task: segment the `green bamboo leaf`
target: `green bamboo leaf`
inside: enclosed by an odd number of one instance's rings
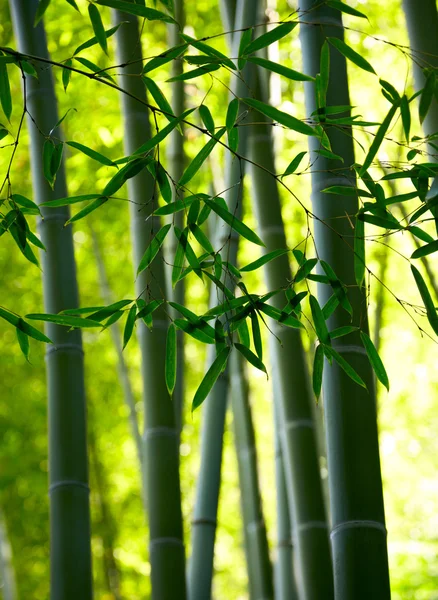
[[[123,349],[125,348],[129,341],[132,335],[136,319],[137,310],[137,306],[134,304],[129,310],[124,330],[123,337]]]
[[[301,313],[301,302],[307,295],[309,291],[304,291],[297,293],[291,288],[286,291],[286,295],[288,302],[283,310],[285,312],[289,314],[293,312],[298,315]]]
[[[0,140],[1,140],[8,135],[9,135],[9,131],[0,124]]]
[[[324,355],[323,346],[319,343],[315,351],[313,367],[313,373],[312,378],[313,390],[318,401],[321,391],[323,374],[324,360]]]
[[[95,4],[88,4],[88,10],[89,16],[92,26],[94,32],[97,40],[99,44],[105,53],[108,54],[108,48],[106,34],[98,8]]]
[[[28,241],[40,249],[45,251],[46,249],[44,245],[39,238],[28,229],[26,233],[26,234]]]
[[[62,70],[62,81],[65,93],[66,91],[68,86],[71,78],[72,71],[68,68],[66,67],[71,67],[72,65],[72,59],[68,59],[63,62],[65,66]]]
[[[226,127],[229,131],[234,125],[238,114],[239,106],[239,100],[235,97],[230,103],[228,106],[226,118]]]
[[[409,224],[417,220],[421,216],[429,210],[433,213],[432,209],[438,205],[438,196],[430,200],[428,200],[424,203],[422,205],[418,210],[413,213],[409,220]]]
[[[137,275],[147,268],[152,262],[155,257],[158,253],[170,228],[171,228],[171,224],[167,224],[159,230],[150,243],[143,256],[138,267],[137,271]]]
[[[363,220],[356,219],[354,234],[354,265],[355,279],[357,284],[359,288],[361,288],[364,280],[365,274],[365,226]]]
[[[106,319],[116,312],[124,308],[128,305],[132,303],[133,301],[129,299],[124,299],[111,304],[105,307],[101,307],[96,311],[90,311],[92,314],[88,317],[92,320],[97,321],[102,321]],[[67,311],[61,311],[65,314]]]
[[[193,160],[188,166],[180,179],[179,184],[181,186],[185,185],[193,178],[212,151],[214,147],[226,131],[225,126],[219,130],[217,134],[212,137],[209,141],[200,151]]]
[[[67,221],[64,226],[66,226],[83,218],[101,206],[108,201],[108,197],[100,196],[95,200],[90,203],[83,209],[77,213]]]
[[[248,62],[253,63],[271,72],[274,72],[287,78],[294,81],[314,81],[314,78],[292,69],[266,59],[258,57],[247,57]]]
[[[251,43],[252,38],[253,28],[245,29],[242,33],[239,46],[238,57],[239,55],[238,62],[238,69],[241,71],[244,67],[246,63],[246,58],[242,58],[243,52],[247,46]]]
[[[244,305],[248,303],[248,298],[245,296],[240,296],[237,298],[233,298],[210,309],[204,314],[207,316],[220,316],[234,309],[239,308]]]
[[[322,309],[323,316],[325,320],[329,319],[329,318],[333,313],[338,306],[339,305],[339,301],[336,295],[337,294],[333,294],[326,303]]]
[[[317,263],[318,263],[318,259],[314,258],[312,259],[306,260],[298,270],[295,276],[294,281],[296,283],[298,283],[306,278],[311,272]]]
[[[236,153],[238,149],[239,141],[239,131],[237,127],[234,127],[228,131],[228,147],[231,152]]]
[[[434,240],[433,242],[426,244],[426,245],[419,248],[415,251],[413,253],[411,256],[412,259],[415,259],[423,257],[438,251],[438,240]]]
[[[136,320],[141,319],[145,320],[149,316],[158,308],[163,304],[164,300],[154,300],[144,305],[143,306],[144,300],[141,304],[138,300],[137,304],[140,309],[136,316]]]
[[[193,112],[196,108],[192,108],[187,110],[181,115],[175,119],[170,123],[162,129],[152,138],[146,142],[135,151],[133,155],[144,154],[150,151],[168,136],[186,117]]]
[[[23,207],[28,210],[29,214],[41,214],[38,205],[29,199],[19,194],[12,194],[10,198],[16,204]]]
[[[39,341],[46,343],[53,343],[50,339],[37,329],[33,327],[23,320],[22,318],[8,310],[0,307],[0,318],[2,318],[11,324],[18,328],[29,336]]]
[[[165,371],[165,376],[166,386],[170,396],[172,396],[176,384],[177,366],[177,336],[175,324],[170,324],[167,333],[166,348]]]
[[[257,355],[261,362],[263,359],[263,350],[261,334],[260,327],[257,314],[255,310],[252,310],[250,314],[251,319],[253,339],[254,343],[254,347]]]
[[[77,142],[71,141],[64,142],[69,146],[74,148],[78,150],[89,157],[104,165],[109,166],[116,166],[115,163],[102,154],[84,145]]]
[[[324,351],[328,353],[338,364],[351,379],[356,383],[366,389],[366,385],[362,379],[351,365],[335,350],[329,346],[325,346]]]
[[[404,229],[399,223],[388,218],[381,217],[362,213],[358,214],[358,220],[366,222],[385,229],[395,230],[399,230]]]
[[[340,11],[347,14],[358,17],[368,19],[368,17],[363,13],[338,0],[328,0],[327,5]]]
[[[294,158],[290,163],[281,177],[283,178],[295,172],[303,158],[307,153],[306,151],[303,151],[298,154]]]
[[[237,331],[239,338],[241,344],[249,349],[251,344],[250,339],[250,335],[248,325],[245,317],[237,324]]]
[[[240,50],[241,54],[245,56],[249,55],[270,45],[286,36],[298,25],[298,21],[293,22],[288,22],[280,25],[264,34],[263,34]]]
[[[221,62],[233,70],[236,70],[236,67],[232,61],[226,56],[217,50],[202,42],[203,41],[196,40],[187,35],[183,34],[180,36],[189,44],[200,51],[209,56],[220,59]]]
[[[51,169],[52,159],[55,147],[53,141],[49,139],[44,142],[43,149],[43,170],[44,176],[52,188],[54,184],[54,180]]]
[[[401,98],[399,94],[392,84],[382,79],[379,79],[379,82],[384,90],[388,93],[390,98],[389,99],[392,104],[395,101],[401,101]]]
[[[202,104],[199,107],[199,112],[202,120],[205,126],[209,133],[214,134],[215,130],[215,123],[210,111],[206,105]]]
[[[253,271],[267,264],[273,260],[285,254],[289,253],[289,249],[281,249],[275,250],[267,253],[258,259],[239,269],[242,272],[246,272]]]
[[[158,56],[153,58],[144,66],[143,70],[143,74],[148,73],[163,65],[180,56],[187,49],[188,45],[185,43],[171,48],[167,50]]]
[[[420,97],[419,108],[419,113],[420,123],[422,124],[427,115],[428,112],[431,105],[435,90],[436,79],[434,69],[429,74],[426,79],[425,85],[423,89]]]
[[[210,241],[201,229],[196,223],[189,224],[189,229],[192,233],[200,245],[210,254],[214,254],[214,249]]]
[[[434,238],[424,231],[418,227],[414,226],[410,226],[405,229],[407,230],[420,239],[428,244],[434,242]]]
[[[172,189],[169,182],[166,171],[160,162],[153,160],[147,166],[148,169],[157,181],[160,192],[164,200],[167,204],[171,203],[173,195],[172,194]]]
[[[284,325],[294,328],[304,329],[304,325],[297,319],[285,313],[270,305],[260,302],[256,304],[257,309],[263,312],[278,322]]]
[[[218,203],[207,199],[204,199],[205,204],[212,210],[233,229],[242,236],[252,242],[256,244],[264,247],[265,245],[262,241],[253,230],[252,230],[236,217],[226,210]]]
[[[411,265],[411,269],[415,279],[416,283],[424,304],[426,311],[428,320],[434,332],[438,335],[438,314],[429,291],[425,282],[421,274],[415,266]]]
[[[64,326],[77,328],[94,327],[101,327],[101,323],[90,319],[73,316],[62,314],[53,314],[35,313],[30,314],[26,314],[26,318],[34,320],[49,322]]]
[[[52,175],[53,181],[53,185],[55,181],[57,173],[61,165],[64,144],[61,142],[54,145],[53,153],[51,157],[50,170]]]
[[[297,249],[294,249],[293,252],[294,256],[298,263],[298,264],[300,267],[305,263],[306,259],[304,254],[301,250]]]
[[[211,65],[206,65],[190,71],[171,78],[165,81],[168,81],[166,82],[184,81],[199,77],[217,70],[220,69],[220,65],[216,64],[209,64]]]
[[[92,200],[102,197],[98,194],[86,194],[82,195],[57,199],[43,202],[40,206],[53,207],[58,207],[63,206],[70,205],[84,201],[88,200]]]
[[[122,187],[127,180],[133,177],[143,170],[148,165],[151,160],[148,156],[144,158],[136,158],[131,161],[124,167],[114,175],[104,188],[102,195],[107,197],[112,196]]]
[[[166,14],[152,8],[148,8],[143,5],[132,3],[128,1],[118,0],[96,0],[96,4],[102,5],[128,13],[140,17],[142,17],[148,20],[158,20],[177,25],[177,22],[173,18]]]
[[[352,186],[343,186],[337,185],[335,186],[331,186],[322,190],[322,192],[327,193],[340,195],[345,196],[357,196],[368,197],[372,198],[373,194],[364,190],[362,190]]]
[[[175,117],[171,106],[161,90],[155,82],[155,81],[150,78],[144,75],[142,78],[148,90],[154,99],[158,107],[162,110],[164,115],[168,121],[172,122]]]
[[[267,374],[266,368],[261,359],[257,356],[246,346],[242,344],[236,343],[234,345],[239,352],[243,355],[246,360],[256,368]]]
[[[330,338],[329,334],[323,313],[317,299],[311,294],[309,297],[310,306],[312,314],[313,322],[315,327],[316,333],[320,342],[325,345],[330,345]]]
[[[398,108],[399,103],[395,102],[391,107],[385,118],[379,128],[366,156],[364,163],[360,169],[359,175],[362,175],[368,168],[371,164],[379,149],[386,133],[395,114]]]
[[[315,129],[292,116],[258,100],[250,98],[243,98],[243,101],[263,114],[268,117],[290,129],[294,130],[305,135],[316,136],[317,134]]]
[[[66,2],[70,5],[76,10],[79,12],[80,12],[75,0],[66,0]]]
[[[172,288],[174,289],[176,285],[180,279],[183,271],[184,261],[185,254],[184,247],[180,240],[178,238],[178,243],[173,263],[172,274],[171,278],[172,280]]]
[[[338,38],[328,37],[327,40],[346,58],[355,64],[362,69],[371,73],[376,74],[373,68],[370,63],[359,54],[350,47],[344,42]]]
[[[411,119],[409,103],[408,99],[406,95],[401,98],[400,107],[403,127],[404,131],[407,144],[410,138]]]
[[[342,326],[344,327],[339,327],[329,332],[330,338],[334,339],[345,336],[357,331],[359,327],[349,326]]]
[[[19,343],[21,351],[28,362],[29,362],[29,357],[30,347],[29,338],[27,334],[23,332],[20,328],[17,327],[16,330],[17,339]]]
[[[188,209],[192,204],[194,202],[199,200],[198,196],[194,195],[189,197],[169,203],[155,210],[153,214],[156,216],[164,216],[176,213],[177,212]]]
[[[73,53],[74,57],[82,51],[91,47],[99,43],[97,37],[93,37],[88,40],[77,47]],[[104,32],[107,39],[116,33],[122,23],[118,23],[117,25],[109,29]]]
[[[50,4],[50,0],[40,0],[35,14],[34,25],[35,28],[36,26],[43,17],[44,14]]]
[[[361,331],[360,333],[361,339],[368,356],[370,362],[375,374],[377,378],[387,389],[389,392],[389,380],[385,368],[381,359],[371,339],[366,333]]]
[[[126,312],[122,310],[118,310],[111,315],[103,326],[102,331],[106,329],[112,325],[120,319],[125,313]]]
[[[24,73],[37,79],[38,79],[38,75],[36,70],[31,63],[25,60],[20,60],[20,62],[18,66],[21,68]]]
[[[196,392],[192,404],[192,412],[202,404],[207,397],[216,381],[223,370],[227,362],[230,351],[230,347],[226,347],[219,353],[208,370]]]
[[[97,65],[88,59],[81,57],[76,56],[74,59],[94,73],[96,77],[100,77],[106,79],[107,79],[113,83],[115,83],[114,79],[105,71]]]
[[[211,336],[210,331],[206,329],[206,323],[200,320],[195,324],[188,321],[184,319],[175,319],[174,322],[175,326],[193,337],[193,338],[206,344],[215,344],[215,337],[213,328],[209,327],[213,332],[213,336]]]
[[[329,82],[330,64],[330,48],[326,39],[323,44],[321,49],[320,64],[320,78],[319,82],[321,98],[321,104],[324,108],[326,103],[326,98],[328,87]]]
[[[177,238],[180,242],[190,266],[193,270],[200,278],[203,282],[202,274],[199,261],[188,240],[188,229],[186,228],[181,232],[177,227],[173,227]]]

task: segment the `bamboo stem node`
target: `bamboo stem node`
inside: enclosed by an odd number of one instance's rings
[[[50,495],[55,491],[60,488],[71,487],[75,487],[85,489],[89,493],[90,490],[88,484],[82,481],[74,480],[62,480],[57,482],[50,485],[48,490]]]
[[[64,352],[65,353],[73,352],[77,352],[81,355],[85,354],[84,353],[81,345],[77,344],[71,344],[67,343],[65,344],[58,344],[49,346],[45,354],[46,358],[50,355],[56,353]]]
[[[337,533],[346,529],[367,528],[375,529],[379,530],[383,532],[387,535],[387,530],[385,526],[381,523],[376,521],[368,520],[350,520],[339,524],[333,528],[330,534],[330,537],[333,538]]]
[[[176,429],[168,427],[157,427],[145,429],[143,435],[144,440],[155,437],[174,437],[178,439],[179,435]]]
[[[172,537],[160,537],[162,538],[157,538],[150,540],[150,548],[152,549],[153,546],[160,545],[172,545],[184,548],[184,544],[182,540],[178,538]]]
[[[287,430],[299,428],[307,428],[314,429],[314,424],[312,420],[308,419],[296,419],[298,420],[293,420],[287,421],[284,425],[284,429]]]

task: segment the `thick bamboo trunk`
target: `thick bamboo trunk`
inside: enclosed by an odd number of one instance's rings
[[[244,531],[245,547],[249,584],[249,596],[251,600],[268,600],[274,598],[272,566],[270,558],[257,469],[257,454],[254,428],[244,361],[240,354],[234,351],[230,358],[231,400],[233,415],[235,443],[237,455]]]
[[[281,340],[281,345],[274,341],[271,345],[272,357],[278,376],[278,391],[279,413],[285,474],[296,546],[297,571],[297,581],[300,598],[319,600],[333,598],[333,577],[328,534],[319,468],[319,464],[311,403],[313,399],[310,392],[307,366],[299,331],[286,327],[277,327],[273,324],[274,332]],[[250,141],[250,158],[255,164],[265,168],[269,173],[251,164],[250,169],[253,186],[253,195],[260,235],[266,245],[266,251],[287,247],[277,184],[269,172],[276,173],[273,149],[272,126],[257,115],[258,124],[251,126]],[[292,278],[288,256],[284,255],[265,267],[268,289],[284,288]],[[271,299],[277,308],[282,309],[287,301],[283,294],[279,294]],[[260,100],[264,95],[257,77],[256,95]]]
[[[189,596],[190,600],[208,600],[211,596],[214,550],[222,457],[223,435],[229,386],[229,374],[227,368],[219,377],[202,408],[203,417],[201,435],[201,462],[197,486],[192,525],[192,554],[190,559],[188,575]],[[225,170],[226,176],[225,187],[227,191],[224,195],[230,211],[238,217],[241,211],[243,176],[243,164],[227,152]],[[216,247],[225,246],[222,257],[235,265],[237,254],[237,235],[221,224],[216,240]],[[256,1],[240,0],[237,4],[236,23],[240,29],[254,23]],[[244,80],[234,76],[230,84],[232,93],[229,100],[244,95],[247,85]],[[247,139],[246,127],[240,129],[239,153],[245,155]],[[211,363],[215,357],[215,349],[208,354],[208,362]],[[212,301],[215,305],[218,300],[216,291],[212,291]],[[233,56],[237,56],[238,40],[233,51]],[[234,285],[232,281],[227,281],[226,285],[232,289]]]
[[[145,484],[149,514],[151,578],[153,600],[184,600],[186,596],[185,565],[179,472],[179,431],[176,425],[174,407],[165,385],[165,351],[168,322],[164,310],[158,309],[154,314],[153,328],[151,332],[142,321],[138,321],[137,330],[142,358],[142,376],[144,388],[145,422],[143,441]],[[154,235],[160,227],[159,219],[147,217],[155,207],[151,200],[154,193],[154,180],[147,170],[143,170],[140,174],[129,180],[130,209],[135,269]],[[117,32],[117,55],[119,64],[127,64],[121,71],[120,83],[122,88],[142,101],[146,101],[146,92],[140,77],[142,52],[137,17],[115,11],[115,22],[125,22]],[[122,108],[125,132],[125,154],[131,154],[151,136],[148,110],[141,103],[125,94],[121,94]],[[136,280],[136,291],[147,301],[156,298],[162,298],[165,288],[165,274],[161,254],[155,260],[151,268],[141,273]]]
[[[335,584],[335,596],[337,600],[387,600],[390,596],[385,519],[379,454],[374,379],[370,364],[357,334],[352,334],[345,343],[342,337],[334,347],[352,365],[367,385],[368,392],[352,382],[345,373],[336,366],[326,364],[323,388],[326,424],[332,528],[331,535]],[[354,313],[354,324],[367,330],[366,298],[355,282],[353,252],[345,242],[351,239],[350,221],[354,222],[358,207],[356,198],[322,194],[321,189],[334,185],[356,184],[350,168],[354,161],[353,142],[350,136],[333,128],[327,130],[334,153],[344,158],[343,171],[338,161],[330,161],[314,153],[320,143],[315,139],[309,139],[312,163],[312,199],[313,211],[320,220],[314,224],[318,256],[332,266],[338,276],[348,287],[350,300]],[[300,8],[306,12],[300,31],[304,68],[306,74],[314,76],[319,72],[321,46],[328,36],[343,38],[341,13],[314,0],[303,0]],[[350,105],[345,58],[332,47],[330,53],[331,66],[326,105]],[[349,314],[338,308],[328,322],[330,330],[350,323]],[[306,112],[309,116],[316,108],[314,84],[305,83]],[[332,293],[330,286],[321,284],[318,289],[319,302],[323,305]]]
[[[51,569],[51,600],[90,600],[92,596],[89,499],[86,433],[86,416],[81,335],[79,330],[71,332],[65,327],[48,324],[45,331],[54,343],[47,351],[49,446]],[[57,313],[62,310],[79,306],[71,226],[63,227],[69,216],[68,208],[42,209],[44,220],[39,223],[40,234],[47,251],[42,256],[44,302],[46,313]],[[27,109],[32,118],[28,120],[31,148],[31,159],[34,200],[39,203],[68,195],[63,166],[58,173],[53,192],[43,175],[42,149],[45,139],[43,133],[47,135],[58,121],[57,108],[51,70],[47,65],[35,63],[39,80],[26,76]],[[38,0],[11,0],[10,5],[19,51],[48,59],[46,39],[42,22],[35,29],[33,25]]]

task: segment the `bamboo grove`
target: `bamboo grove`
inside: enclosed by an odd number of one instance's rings
[[[0,232],[30,269],[41,269],[45,303],[19,315],[6,299],[0,308],[1,323],[15,331],[26,372],[31,339],[46,347],[50,529],[50,597],[54,600],[93,599],[90,475],[104,521],[111,518],[94,427],[99,414],[85,373],[82,335],[111,336],[141,484],[139,524],[147,526],[148,589],[152,600],[206,600],[214,596],[215,550],[228,414],[232,412],[249,598],[285,600],[385,600],[391,597],[384,501],[377,421],[377,385],[389,389],[389,379],[369,326],[370,290],[379,287],[394,298],[422,335],[435,340],[438,330],[436,286],[428,257],[438,250],[438,205],[436,47],[438,20],[435,1],[423,3],[428,16],[419,20],[415,3],[403,0],[412,49],[383,41],[407,57],[415,76],[415,93],[399,89],[348,43],[342,18],[359,25],[368,17],[360,10],[337,0],[305,0],[267,24],[265,0],[222,0],[219,5],[222,32],[208,37],[191,27],[183,0],[163,0],[152,7],[141,1],[8,0],[15,44],[0,46],[1,151],[8,153],[6,173],[0,176]],[[118,124],[124,142],[122,156],[110,156],[90,145],[63,136],[78,112],[68,96],[78,82],[101,98],[118,98]],[[248,372],[270,377],[273,400],[270,410],[275,451],[276,551],[267,526]],[[404,262],[416,302],[403,301],[403,290],[391,289],[369,263],[368,252],[373,242],[388,248],[403,234],[413,237],[416,250]],[[108,283],[105,227],[113,227],[105,214],[117,220],[124,209],[128,210],[132,260],[131,293],[124,296]],[[201,420],[200,453],[190,523],[185,522],[180,446],[185,420]],[[93,242],[89,260],[96,263],[102,303],[79,301],[80,269],[76,269],[74,226],[86,223]],[[60,6],[70,19],[83,19],[83,41],[62,61],[50,58],[45,28],[55,21]],[[352,106],[349,71],[355,68],[384,99],[386,114],[378,122],[363,119],[364,106]],[[65,157],[73,155],[106,170],[104,180],[91,178],[78,194],[69,192]],[[107,598],[122,599],[114,550],[116,525],[102,536]],[[272,100],[276,77],[304,94],[305,116],[299,119],[290,101],[285,111]],[[298,71],[275,59],[272,50],[280,44],[300,43],[302,64]],[[18,153],[29,139],[32,194],[23,191],[16,169]],[[187,369],[193,344],[207,361],[193,387]],[[284,213],[290,205],[301,216],[304,234],[290,238]],[[143,423],[140,427],[131,372],[140,373]],[[164,51],[142,46],[145,32],[153,35],[168,36]],[[311,181],[311,201],[296,193],[294,181],[306,173]],[[189,294],[195,285],[208,297],[208,306],[197,312]],[[15,585],[4,568],[4,598],[16,600]],[[87,124],[92,136],[101,126],[102,115],[93,112]],[[321,475],[321,453],[327,457],[328,503]],[[298,149],[283,163],[284,138]],[[11,94],[12,79],[21,78],[22,96]],[[130,348],[138,342],[139,360],[129,365]],[[3,510],[0,504],[0,547],[4,547]],[[411,134],[417,114],[424,135]],[[382,166],[382,146],[394,153]],[[65,112],[57,114],[62,85]],[[220,87],[224,106],[212,99]],[[408,165],[393,158],[406,151]],[[100,360],[94,350],[91,370]]]

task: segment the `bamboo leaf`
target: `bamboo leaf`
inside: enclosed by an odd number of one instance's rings
[[[228,146],[230,151],[236,153],[238,149],[239,141],[239,131],[237,127],[234,127],[228,131]]]
[[[52,159],[55,147],[53,141],[49,139],[44,142],[43,149],[43,170],[44,176],[52,188],[54,184],[54,180],[51,169]]]
[[[426,311],[428,320],[434,332],[438,335],[438,314],[429,291],[425,282],[421,274],[415,266],[411,265],[411,269],[415,279],[416,283],[424,304]]]
[[[96,4],[106,6],[112,8],[140,17],[142,17],[148,20],[158,20],[177,25],[177,22],[172,17],[152,8],[148,8],[143,5],[132,3],[128,1],[118,0],[96,0]]]
[[[318,401],[320,396],[322,384],[323,371],[324,363],[324,355],[323,346],[319,343],[315,351],[313,367],[313,371],[312,380],[313,390]]]
[[[362,379],[351,365],[335,350],[329,346],[325,346],[324,351],[328,353],[338,364],[344,371],[353,381],[366,389],[366,385]]]
[[[189,230],[191,231],[198,242],[209,254],[214,254],[214,249],[210,241],[201,229],[196,223],[191,223],[189,226]]]
[[[128,313],[123,335],[123,349],[125,348],[129,341],[132,335],[136,319],[137,307],[134,303],[131,307]]]
[[[242,344],[236,343],[234,344],[236,349],[244,356],[246,360],[256,368],[267,374],[266,368],[261,359],[257,356],[246,346]]]
[[[272,44],[286,36],[298,25],[298,21],[293,22],[288,22],[280,25],[255,39],[255,40],[251,42],[245,47],[240,50],[242,56],[247,56]]]
[[[16,330],[17,339],[19,343],[21,351],[28,362],[29,362],[29,357],[30,345],[28,335],[21,330],[21,329],[17,327]]]
[[[258,100],[250,98],[243,98],[243,101],[263,114],[268,117],[290,129],[294,130],[305,135],[316,136],[317,134],[315,129],[292,116]]]
[[[226,127],[222,127],[219,131],[200,151],[193,160],[188,166],[184,172],[179,182],[180,186],[186,185],[194,176],[198,171],[209,155],[212,151],[214,147],[226,131]]]
[[[404,229],[399,223],[388,218],[381,217],[362,213],[358,214],[358,220],[366,222],[385,229],[395,230],[399,230]]]
[[[68,86],[71,78],[72,71],[66,67],[71,67],[72,65],[72,61],[71,59],[67,59],[64,63],[65,66],[62,70],[62,84],[63,82],[64,91],[66,92]]]
[[[74,57],[82,51],[91,47],[99,43],[97,37],[93,37],[88,40],[77,47],[73,53]],[[107,39],[116,33],[119,28],[123,23],[118,23],[117,25],[109,29],[104,32]]]
[[[302,73],[269,60],[263,58],[257,57],[247,57],[248,62],[253,63],[269,71],[270,72],[274,72],[287,78],[294,81],[315,81],[314,77],[309,76]]]
[[[399,94],[392,84],[382,79],[379,79],[379,83],[381,84],[382,88],[384,88],[388,94],[389,94],[391,103],[396,102],[401,102],[401,98]]]
[[[316,298],[312,295],[309,296],[310,305],[313,321],[317,336],[320,342],[325,345],[330,345],[330,338],[329,334],[323,313],[319,304]]]
[[[410,138],[411,119],[409,103],[408,99],[406,95],[401,98],[400,107],[403,127],[404,131],[407,144]]]
[[[176,384],[177,366],[177,336],[175,324],[170,324],[167,332],[166,349],[165,374],[166,386],[170,396],[172,396]]]
[[[420,97],[419,108],[419,113],[420,123],[422,124],[427,115],[428,112],[431,105],[435,90],[435,71],[432,70],[429,74],[426,79],[425,85],[423,89]]]
[[[261,239],[257,235],[257,234],[236,217],[222,207],[219,203],[206,199],[204,199],[204,203],[212,210],[233,229],[245,238],[254,243],[261,246],[265,246]]]
[[[368,17],[363,13],[338,0],[328,0],[327,5],[340,11],[347,14],[358,17],[368,19]]]
[[[238,57],[239,55],[238,62],[238,69],[241,71],[244,67],[246,63],[246,58],[242,58],[243,52],[247,46],[251,43],[252,38],[253,28],[252,27],[243,31],[241,37],[239,46]]]
[[[289,249],[281,249],[275,250],[267,253],[258,259],[239,269],[242,272],[246,272],[253,271],[267,264],[278,257],[289,253]]]
[[[80,12],[75,0],[66,0],[66,2],[70,5],[76,10],[79,12]]]
[[[74,148],[78,150],[87,156],[106,166],[116,166],[115,163],[102,154],[84,145],[77,142],[71,141],[64,142],[69,146]]]
[[[209,64],[211,65],[206,65],[190,71],[171,78],[167,80],[167,82],[184,81],[199,77],[217,70],[220,69],[220,65],[216,64]]]
[[[336,295],[337,294],[333,294],[326,303],[322,309],[323,316],[326,321],[333,313],[338,306],[339,305],[339,301]]]
[[[355,227],[354,232],[354,265],[355,279],[357,284],[359,288],[361,288],[364,280],[365,274],[365,226],[363,220],[356,219]]]
[[[97,65],[88,59],[81,57],[75,56],[75,60],[87,68],[91,71],[98,77],[102,78],[107,79],[113,83],[115,83],[113,78],[105,71]]]
[[[179,200],[172,202],[155,210],[153,214],[156,216],[164,216],[176,213],[177,212],[188,209],[195,201],[199,202],[199,196],[194,195],[189,197]]]
[[[322,190],[322,192],[327,193],[340,195],[345,196],[360,196],[373,198],[373,194],[364,190],[362,190],[352,186],[343,186],[337,185],[335,186],[331,186]]]
[[[188,48],[188,44],[184,43],[174,47],[167,50],[158,56],[153,58],[147,63],[143,69],[143,74],[148,73],[163,65],[180,56]]]
[[[140,309],[140,304],[137,300],[137,304],[139,307],[139,311],[136,316],[136,319],[142,319],[146,322],[147,318],[158,308],[163,304],[163,300],[154,300],[144,305],[142,304]]]
[[[111,304],[105,307],[99,308],[96,312],[90,311],[92,314],[88,315],[90,319],[96,321],[102,321],[106,319],[116,312],[120,310],[133,302],[132,300],[128,299],[124,299]],[[62,311],[64,314],[68,311]]]
[[[77,328],[94,327],[101,327],[101,323],[90,319],[73,316],[62,314],[31,313],[26,315],[27,319],[49,322],[64,326]]]
[[[329,332],[329,333],[331,339],[335,339],[341,337],[343,337],[357,331],[359,327],[349,326],[343,326],[335,329]]]
[[[37,329],[30,325],[20,317],[14,313],[4,308],[0,308],[0,318],[2,318],[11,324],[18,328],[29,336],[39,341],[46,343],[53,343],[50,339]]]
[[[83,209],[77,213],[67,221],[64,226],[66,226],[83,218],[101,206],[108,201],[108,197],[100,196],[95,200],[90,203]]]
[[[147,268],[152,262],[155,257],[158,253],[170,228],[171,228],[171,224],[167,224],[159,230],[150,243],[143,256],[138,267],[137,271],[137,275]]]
[[[281,177],[283,178],[295,172],[303,158],[307,153],[306,151],[303,151],[298,154],[294,158],[290,163]]]
[[[164,115],[168,121],[172,122],[175,117],[171,106],[161,90],[152,78],[144,76],[142,78],[148,90],[154,99],[158,107],[162,110]]]
[[[381,359],[371,339],[366,333],[361,331],[360,334],[362,342],[366,351],[372,367],[378,380],[389,390],[389,380],[385,368]]]
[[[270,305],[260,302],[259,301],[256,305],[257,308],[278,322],[284,325],[294,328],[304,329],[304,325],[297,319],[281,311]]]
[[[147,153],[151,150],[168,136],[186,117],[193,112],[196,108],[192,108],[187,110],[181,115],[175,119],[170,123],[158,132],[156,135],[141,146],[134,152],[134,155],[143,154]]]
[[[419,248],[415,251],[412,253],[411,258],[415,259],[423,257],[438,251],[438,240],[434,240],[433,242],[426,244],[426,245]]]
[[[35,28],[36,26],[43,17],[44,14],[50,4],[50,0],[40,0],[35,14],[34,25]]]
[[[217,58],[225,65],[232,69],[232,70],[236,70],[236,66],[227,56],[215,49],[201,41],[194,39],[188,35],[182,34],[182,38],[189,44],[200,51],[209,56]]]
[[[29,211],[29,214],[41,214],[38,205],[26,197],[19,194],[11,194],[11,200],[16,204],[23,207]]]
[[[175,319],[174,322],[175,326],[199,341],[206,344],[215,344],[215,336],[213,328],[209,325],[210,330],[206,327],[208,324],[200,320],[196,323],[192,323],[184,319]],[[211,329],[213,331],[213,335],[209,334]]]
[[[196,392],[192,404],[192,412],[202,404],[207,397],[216,381],[223,370],[227,362],[230,351],[230,347],[226,347],[219,353],[208,370]]]
[[[112,196],[122,187],[127,180],[133,177],[143,170],[147,164],[151,161],[151,158],[147,157],[143,158],[136,158],[131,161],[124,167],[114,175],[104,188],[102,195],[107,197]]]
[[[305,279],[311,272],[315,266],[318,262],[318,259],[314,258],[312,259],[306,260],[298,270],[295,276],[294,280],[295,284]]]
[[[215,131],[215,123],[210,111],[206,105],[202,104],[199,107],[199,112],[202,120],[207,130],[213,135]]]
[[[371,73],[376,74],[373,68],[370,63],[359,54],[350,47],[344,42],[338,38],[328,37],[327,40],[346,58],[355,64],[362,69]]]
[[[75,196],[63,198],[42,202],[40,206],[51,207],[58,207],[63,206],[70,205],[84,201],[88,200],[92,200],[102,197],[98,194],[87,194],[83,195]]]
[[[229,131],[234,125],[238,114],[239,104],[239,100],[235,97],[230,103],[228,106],[226,117],[226,127]]]
[[[412,233],[414,235],[423,241],[424,241],[429,244],[430,243],[434,242],[434,238],[424,231],[418,227],[416,226],[410,226],[406,228],[406,229]],[[417,258],[412,256],[411,256],[411,258]]]
[[[362,175],[368,168],[371,164],[379,149],[383,141],[385,135],[396,112],[398,108],[399,103],[395,102],[391,107],[385,118],[379,128],[366,156],[364,163],[360,169],[359,175]]]
[[[251,319],[253,339],[254,343],[254,347],[257,355],[262,362],[263,359],[263,351],[261,334],[260,327],[257,314],[255,310],[252,310],[250,314]]]
[[[172,200],[172,189],[169,182],[166,171],[160,162],[153,160],[147,166],[148,169],[157,181],[160,192],[165,202],[169,205]]]
[[[97,7],[95,4],[90,3],[88,6],[88,10],[89,16],[92,26],[94,32],[97,40],[99,44],[105,53],[108,54],[108,49],[106,33],[102,21],[101,16]]]
[[[239,322],[237,328],[237,332],[239,337],[240,343],[244,346],[248,348],[250,347],[250,337],[248,325],[245,317],[244,319]]]

